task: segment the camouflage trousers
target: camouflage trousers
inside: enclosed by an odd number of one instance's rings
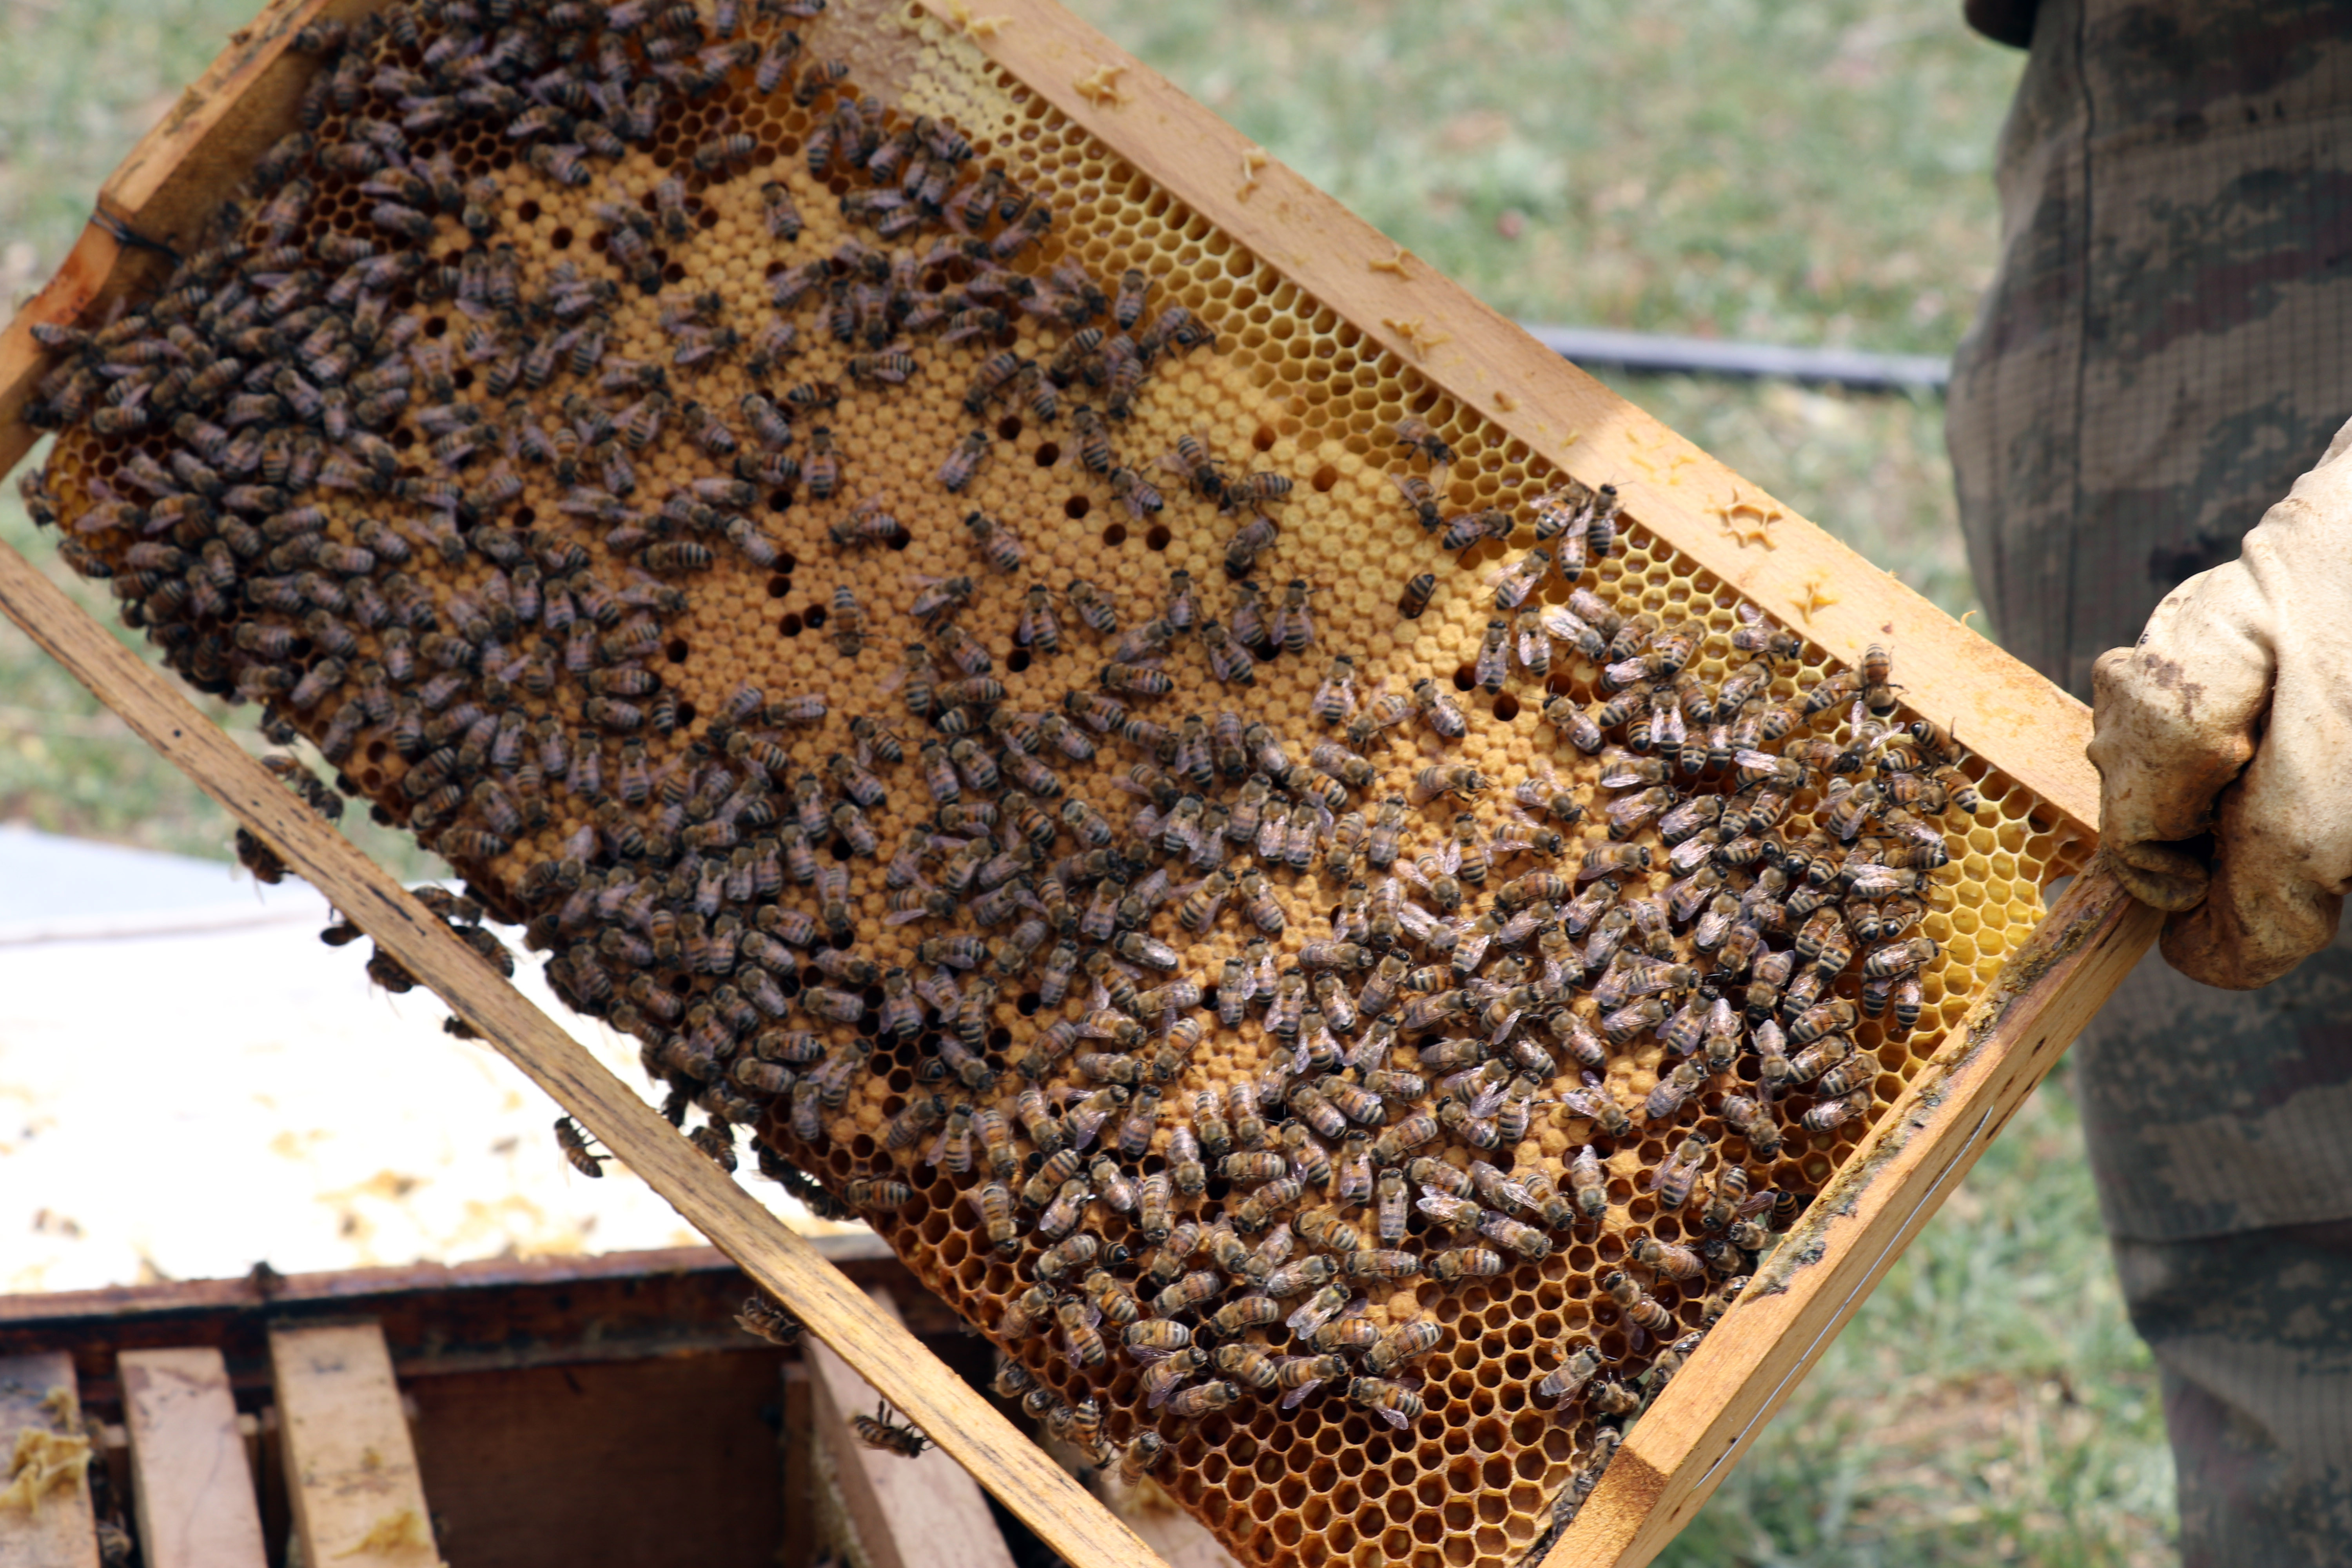
[[[2000,271],[1955,367],[1948,425],[1964,528],[1978,585],[2003,642],[2050,678],[2087,698],[2091,660],[2132,639],[2158,598],[2184,577],[2235,555],[2240,537],[2319,454],[2352,409],[2352,8],[2298,0],[2043,0],[1997,161],[2002,222]],[[2183,1559],[2191,1565],[2352,1564],[2352,941],[2342,940],[2274,985],[2254,994],[2212,991],[2177,976],[2152,953],[2077,1043],[2074,1068],[2093,1163],[2132,1319],[2160,1363],[2179,1474]]]
[[[2253,994],[2218,992],[2177,975],[2152,952],[2074,1047],[2073,1074],[2126,1301],[2158,1366],[2178,1472],[2182,1558],[2188,1568],[2352,1563],[2352,932],[2271,986]]]

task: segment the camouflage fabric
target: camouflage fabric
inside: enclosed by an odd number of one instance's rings
[[[1954,364],[1948,426],[1963,523],[1979,588],[2006,647],[2087,700],[2092,660],[2131,641],[2160,596],[2185,577],[2235,555],[2240,537],[2320,453],[2352,406],[2352,15],[2342,5],[2256,0],[2049,0],[2036,14],[2029,64],[2001,136],[1997,171],[2003,218],[1999,277]]]
[[[2352,921],[2331,945],[2270,986],[2252,993],[2211,989],[2172,972],[2152,950],[2074,1046],[2074,1080],[2108,1229],[2118,1237],[2169,1242],[2352,1217]]]
[[[2236,555],[2240,537],[2318,456],[2352,408],[2352,7],[2267,0],[2043,0],[2032,16],[2031,57],[1999,146],[2001,250],[1998,278],[1955,364],[1947,425],[1971,563],[1998,634],[2013,652],[2085,699],[2095,657],[2133,640],[2161,595],[2186,577]],[[2178,1466],[2185,1562],[2231,1564],[2352,1563],[2352,927],[2334,946],[2257,994],[2210,991],[2173,973],[2152,952],[2076,1044],[2074,1067],[2094,1166],[2133,1320],[2159,1359]]]
[[[2151,1347],[2160,1367],[2165,1412],[2179,1473],[2180,1548],[2184,1568],[2262,1568],[2352,1562],[2352,1222],[2330,1222],[2165,1244],[2118,1237],[2115,1250],[2135,1325]]]

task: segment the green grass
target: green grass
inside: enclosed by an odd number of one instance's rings
[[[1669,10],[1569,0],[1076,0],[1076,8],[1298,170],[1502,310],[1526,319],[1902,352],[1949,353],[1990,275],[1995,235],[1989,153],[2021,58],[1967,36],[1952,0],[1853,0],[1812,5],[1702,0]],[[1675,1565],[2137,1564],[2168,1559],[2172,1479],[2148,1357],[2128,1331],[2113,1281],[2070,1099],[2053,1085],[2028,1104],[1663,1562]],[[0,3],[0,287],[17,292],[48,274],[72,240],[105,174],[251,8],[250,0],[172,0],[169,21],[123,0]],[[1976,604],[1954,522],[1938,402],[1719,382],[1611,376],[1618,389],[1957,615]],[[0,626],[0,818],[193,853],[225,855],[228,821],[12,629]],[[412,870],[425,859],[386,832],[360,830],[370,850]],[[11,496],[0,502],[0,536],[24,548],[32,531]],[[104,594],[68,581],[84,604],[103,613]]]
[[[1990,152],[2022,57],[1974,39],[1949,0],[1856,0],[1796,6],[1773,0],[1703,0],[1664,9],[1585,0],[1294,0],[1078,1],[1073,7],[1327,191],[1498,308],[1524,318],[1771,341],[1943,353],[1958,342],[1992,264]]]

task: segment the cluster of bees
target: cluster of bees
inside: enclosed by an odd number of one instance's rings
[[[1153,1472],[1182,1429],[1247,1402],[1337,1399],[1401,1430],[1427,1413],[1415,1368],[1448,1338],[1413,1292],[1496,1277],[1607,1236],[1623,1242],[1579,1332],[1544,1350],[1533,1399],[1601,1433],[1576,1496],[1807,1196],[1760,1178],[1791,1137],[1831,1137],[1866,1111],[1880,1064],[1854,1030],[1916,1024],[1935,943],[1918,934],[1950,809],[1975,809],[1956,742],[1930,723],[1897,727],[1887,656],[1788,696],[1800,640],[1745,608],[1720,677],[1701,676],[1709,627],[1622,614],[1601,591],[1619,531],[1615,492],[1571,483],[1529,508],[1450,511],[1452,449],[1421,419],[1392,428],[1405,514],[1452,551],[1535,534],[1491,582],[1494,614],[1463,679],[1392,686],[1328,645],[1308,576],[1255,575],[1281,548],[1290,476],[1238,468],[1194,435],[1155,455],[1120,449],[1160,370],[1218,339],[1139,270],[1099,280],[1069,253],[1044,261],[1055,215],[947,124],[891,110],[802,39],[822,0],[677,5],[424,0],[303,35],[319,63],[292,132],[150,300],[100,323],[37,330],[56,358],[27,417],[70,433],[26,502],[192,684],[260,706],[272,741],[313,740],[349,794],[363,763],[383,769],[373,804],[461,868],[478,893],[437,911],[509,971],[484,910],[520,925],[566,1003],[637,1038],[675,1121],[730,1173],[750,1128],[759,1169],[821,1209],[896,1225],[937,1184],[1013,1283],[991,1328],[1009,1355],[997,1386],[1095,1462]],[[918,538],[866,479],[924,484],[961,499],[1001,446],[1003,415],[1067,430],[1073,463],[1138,522],[1213,515],[1226,585],[1178,570],[1141,609],[1089,579],[1024,584],[1011,626],[979,624],[989,580],[1033,578],[1048,523],[971,508],[957,538]],[[846,713],[829,690],[737,686],[698,712],[661,666],[704,574],[791,570],[772,515],[828,508],[823,544],[847,573],[824,623],[842,660],[888,659],[887,704]],[[682,279],[702,203],[764,156],[750,133],[720,130],[638,190],[613,174],[688,105],[787,95],[814,125],[799,153],[859,237],[809,254],[804,184],[761,181],[756,208],[774,258],[757,320]],[[831,426],[926,374],[917,345],[986,347],[960,398],[971,427],[901,474],[849,474]],[[1461,695],[1533,685],[1564,768],[1502,780],[1459,758],[1474,721]],[[597,256],[525,263],[499,172],[520,164],[594,215]],[[866,561],[968,549],[972,574],[920,580],[890,656]],[[1283,659],[1322,668],[1303,724],[1254,710],[1253,689]],[[1024,707],[996,666],[1025,669],[1074,671],[1059,700]],[[1610,1162],[1661,1136],[1671,1152],[1629,1197]],[[1655,1046],[1655,1086],[1621,1101],[1611,1068]],[[1399,584],[1398,617],[1420,617],[1437,590],[1428,573]],[[294,762],[272,766],[330,815],[341,801]],[[790,1315],[755,1300],[746,1329],[789,1342]],[[557,1139],[584,1175],[603,1161],[568,1120]],[[1577,660],[1597,671],[1592,701],[1555,694]],[[922,1440],[877,1412],[869,1436],[908,1453]],[[1132,1409],[1101,1402],[1122,1363],[1135,1373]],[[650,310],[659,357],[618,347]],[[1570,1130],[1568,1159],[1540,1155],[1542,1127]],[[819,343],[841,379],[798,374]]]

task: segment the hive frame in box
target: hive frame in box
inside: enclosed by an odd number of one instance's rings
[[[1001,68],[1205,218],[1312,293],[1434,388],[1549,460],[1618,479],[1627,516],[1846,663],[1881,637],[1902,647],[1913,709],[1940,715],[1983,756],[2087,834],[2097,795],[2081,752],[2088,714],[2037,678],[1445,282],[1123,53],[1044,0],[1004,0],[987,16],[954,3],[911,24],[974,69]],[[1685,1519],[2152,937],[2157,921],[2096,872],[2082,878],[1851,1159],[1741,1300],[1634,1428],[1595,1494],[1545,1558],[1549,1564],[1646,1562]],[[1149,1556],[1106,1512],[606,1074],[351,846],[306,814],[257,764],[17,555],[0,552],[0,607],[329,896],[787,1304],[1074,1563],[1138,1563]],[[0,341],[0,460],[14,464],[34,437],[15,417],[38,372],[32,321],[70,321],[138,283],[153,264],[123,233],[169,239],[194,233],[212,194],[285,123],[299,72],[279,58],[290,32],[312,16],[362,8],[311,0],[267,9],[105,185],[95,222],[59,275]]]

